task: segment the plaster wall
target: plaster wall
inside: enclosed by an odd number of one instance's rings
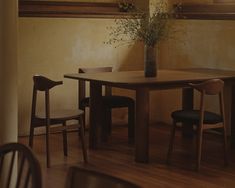
[[[20,134],[27,134],[29,126],[30,109],[32,90],[32,76],[35,74],[43,74],[53,79],[64,80],[64,85],[56,89],[52,98],[56,108],[61,107],[69,108],[77,106],[77,82],[72,80],[63,79],[63,73],[77,72],[77,67],[113,66],[115,70],[139,70],[143,68],[143,49],[141,45],[123,46],[116,48],[103,44],[108,36],[108,32],[106,28],[114,23],[114,19],[86,19],[78,18],[74,19],[70,18],[66,19],[58,18],[19,18],[19,69],[18,73],[19,87],[19,130]],[[235,26],[234,21],[218,20],[176,20],[174,24],[178,32],[174,33],[173,40],[165,41],[160,43],[158,51],[158,64],[159,68],[187,68],[194,67],[217,68],[235,70],[235,52]],[[151,121],[162,121],[167,123],[171,123],[170,112],[181,107],[181,90],[167,90],[169,91],[151,92]],[[126,120],[126,110],[115,112],[115,117],[119,120]],[[115,89],[114,92],[121,94],[126,94],[135,97],[134,93],[130,91]],[[210,109],[215,110],[217,105],[211,100],[207,105]],[[195,103],[198,98],[196,94]],[[152,1],[157,3],[157,0]]]
[[[160,68],[168,68],[172,69],[177,68],[213,68],[220,69],[235,70],[235,26],[234,21],[216,20],[218,21],[208,20],[177,20],[175,24],[179,32],[175,34],[175,39],[165,42],[161,44],[160,52]],[[170,122],[170,112],[180,107],[181,103],[181,90],[175,90],[173,91],[167,91],[161,92],[160,110],[159,111],[161,115],[162,121],[166,122]],[[207,105],[208,108],[214,111],[218,105],[213,98]],[[196,95],[195,100],[195,104],[196,102],[198,97]]]
[[[158,53],[157,60],[159,69],[192,68],[213,68],[235,70],[235,28],[234,21],[224,20],[197,20],[187,19],[185,20],[176,20],[172,22],[174,32],[171,35],[171,39],[166,41],[161,41],[158,46]],[[181,108],[181,90],[177,90],[170,90],[157,92],[153,98],[152,108],[155,110],[153,114],[159,115],[151,118],[156,120],[172,124],[170,116],[171,112]],[[175,3],[212,3],[212,0],[176,0],[172,1],[168,1],[169,6]],[[217,111],[218,103],[215,102],[215,98],[211,98],[207,104],[207,108],[213,111]],[[150,10],[152,10],[159,0],[150,0]],[[195,92],[194,102],[196,107],[198,106],[198,100],[199,98],[198,93]],[[228,99],[225,103],[229,106],[230,101]],[[229,91],[229,87],[226,86],[225,91]]]
[[[138,70],[142,69],[143,50],[141,45],[121,46],[117,48],[103,43],[108,40],[108,32],[107,27],[114,23],[114,19],[95,19],[73,18],[19,18],[19,67],[18,71],[19,101],[19,134],[27,134],[29,130],[29,123],[31,107],[32,88],[33,82],[31,77],[35,74],[42,74],[56,80],[64,80],[63,86],[55,88],[52,94],[52,105],[56,108],[77,108],[77,81],[62,78],[65,73],[76,73],[79,67],[114,66],[114,71],[121,70]],[[114,115],[117,120],[123,121],[127,119],[127,112],[124,110],[118,113],[114,111]],[[125,94],[135,97],[135,94],[131,91],[114,89],[114,93]],[[38,101],[41,104],[39,108],[43,108],[42,102]]]

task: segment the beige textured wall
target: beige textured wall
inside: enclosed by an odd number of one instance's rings
[[[64,79],[63,76],[66,73],[76,73],[79,66],[81,67],[113,66],[115,70],[137,70],[142,68],[143,51],[140,45],[130,46],[131,47],[123,46],[118,48],[102,43],[108,39],[108,33],[107,26],[114,24],[114,19],[94,19],[72,18],[65,19],[61,18],[19,18],[19,69],[18,73],[19,87],[19,129],[20,134],[25,134],[29,129],[29,123],[32,88],[32,76],[35,74],[43,74],[53,79],[64,80],[64,85],[58,88],[51,94],[55,95],[52,97],[55,108],[62,107],[66,108],[77,107],[77,99],[76,95],[77,91],[77,82],[69,79]],[[126,114],[125,111],[117,115],[117,119],[126,119]],[[133,92],[128,92],[133,97]],[[115,91],[119,93],[121,91]]]
[[[107,33],[106,27],[113,24],[113,19],[83,19],[79,18],[75,19],[47,18],[19,18],[19,25],[20,29],[19,36],[20,43],[19,50],[19,69],[18,74],[19,88],[25,88],[19,90],[19,118],[20,134],[24,134],[28,132],[32,87],[32,75],[38,73],[44,74],[54,79],[63,79],[64,86],[55,90],[56,97],[53,98],[56,108],[62,106],[67,108],[72,107],[76,107],[76,82],[62,77],[64,73],[76,72],[79,66],[103,66],[112,65],[117,70],[137,70],[142,68],[143,52],[141,46],[135,46],[128,48],[123,46],[118,48],[114,48],[103,44]],[[177,68],[202,67],[228,69],[235,69],[235,26],[234,21],[190,20],[178,20],[174,23],[180,32],[175,34],[175,40],[168,41],[161,44],[159,48],[158,56],[159,68]],[[151,92],[151,119],[154,121],[162,121],[170,123],[170,112],[180,107],[181,101],[181,91],[177,90],[168,91]],[[116,113],[117,119],[126,119],[126,113],[122,111],[121,113]],[[207,105],[214,110],[215,105],[212,102]],[[134,96],[133,92],[127,92],[132,96]]]
[[[166,69],[199,67],[224,69],[235,70],[235,26],[234,21],[224,20],[176,20],[173,27],[177,32],[173,33],[173,40],[164,41],[159,45],[158,60],[160,69]],[[181,90],[171,90],[158,92],[154,96],[154,103],[150,103],[155,105],[155,112],[157,115],[156,120],[171,123],[170,113],[175,110],[181,107]],[[196,0],[198,1],[190,0],[176,0],[174,1],[169,1],[169,4],[177,2],[200,3],[209,3],[213,1],[209,0]],[[218,104],[213,102],[213,99],[207,103],[207,107],[211,110],[216,111]],[[158,0],[150,0],[150,5],[154,6]],[[198,97],[196,92],[195,95],[195,103],[197,106]]]
[[[170,41],[166,42],[161,46],[161,50],[160,61],[161,68],[185,68],[194,67],[215,68],[222,69],[235,70],[235,26],[234,21],[225,21],[199,20],[179,20],[175,23],[181,32],[176,35],[175,40]],[[161,100],[160,109],[161,116],[163,121],[169,122],[170,112],[178,108],[181,103],[181,91],[168,91],[166,92],[162,92],[161,97],[164,100]],[[210,109],[214,110],[217,104],[212,102],[207,105]]]
[[[115,70],[138,70],[142,69],[143,50],[141,45],[128,46],[123,46],[116,48],[104,44],[102,43],[108,39],[108,32],[106,28],[114,23],[114,19],[83,19],[38,18],[19,18],[19,70],[18,74],[19,82],[19,88],[25,88],[23,90],[19,89],[19,134],[22,135],[27,134],[29,128],[31,104],[32,86],[32,75],[37,74],[43,74],[52,78],[53,79],[63,79],[63,74],[65,73],[76,72],[78,67],[113,66]],[[66,107],[64,108],[76,107],[77,103],[76,89],[77,85],[75,81],[64,79],[64,86],[58,89],[52,94],[56,93],[56,97],[53,96],[53,103],[56,109],[58,107]],[[126,121],[127,117],[126,109],[120,111],[114,110],[114,118],[118,121]],[[124,93],[134,97],[134,92],[130,91],[125,91],[118,89],[114,89],[114,93],[122,94]],[[84,2],[116,2],[116,0],[84,0]],[[137,3],[146,6],[148,3],[137,0]],[[63,100],[64,97],[70,100]],[[43,108],[42,104],[39,108]]]

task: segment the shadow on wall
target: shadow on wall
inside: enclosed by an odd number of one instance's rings
[[[115,72],[116,71],[130,71],[143,70],[143,47],[141,43],[135,43],[134,45],[128,46],[125,45],[118,47],[117,57],[117,61],[118,63],[113,67]],[[127,122],[128,116],[128,112],[126,108],[122,108],[124,109],[113,110],[113,119],[117,124]],[[112,93],[118,95],[125,95],[135,99],[135,92],[132,90],[113,88]]]
[[[141,43],[135,43],[135,44],[128,46],[124,46],[117,47],[118,49],[117,57],[118,61],[114,68],[114,71],[130,71],[139,70],[143,70],[143,60],[144,56],[143,51],[143,44]]]

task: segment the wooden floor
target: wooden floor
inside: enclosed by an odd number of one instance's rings
[[[181,137],[180,131],[177,132],[175,144],[175,149],[172,156],[172,161],[171,165],[166,165],[165,162],[169,138],[170,126],[162,125],[156,125],[150,127],[150,160],[148,164],[143,164],[135,163],[133,155],[134,152],[133,145],[128,145],[127,138],[127,129],[124,127],[118,127],[113,130],[112,135],[108,143],[102,144],[98,150],[88,150],[89,160],[89,164],[83,164],[82,155],[76,132],[69,133],[69,157],[63,157],[62,142],[62,137],[59,133],[52,136],[51,147],[51,151],[52,165],[50,169],[46,169],[45,152],[45,143],[44,136],[35,136],[35,146],[34,150],[41,163],[43,171],[43,180],[44,188],[63,188],[65,183],[66,175],[69,166],[73,165],[77,165],[101,171],[139,184],[143,187],[150,188],[175,188],[179,187],[192,188],[204,187],[209,188],[220,188],[224,187],[229,188],[235,187],[235,152],[230,150],[230,163],[228,167],[223,167],[223,153],[220,135],[205,134],[203,146],[201,172],[194,171],[195,165],[195,140],[191,139],[186,139]],[[19,139],[21,143],[27,143],[29,138],[25,137]]]

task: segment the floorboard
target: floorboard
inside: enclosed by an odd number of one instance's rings
[[[150,127],[150,160],[148,164],[135,163],[133,155],[134,151],[133,145],[127,143],[127,127],[117,127],[113,129],[112,134],[107,143],[103,143],[98,150],[88,150],[89,164],[83,164],[81,149],[76,132],[69,133],[68,138],[68,157],[63,157],[62,139],[62,135],[58,134],[53,134],[51,138],[51,152],[52,166],[48,170],[46,167],[45,144],[45,138],[43,135],[39,136],[35,136],[34,149],[33,149],[41,164],[43,172],[43,182],[44,188],[64,188],[65,181],[68,168],[72,165],[77,165],[101,171],[136,183],[143,187],[150,188],[180,188],[185,187],[196,188],[200,187],[213,188],[230,188],[235,187],[235,151],[229,151],[230,162],[228,167],[224,167],[223,162],[222,138],[220,135],[206,134],[204,136],[202,156],[202,163],[200,172],[195,172],[195,154],[196,144],[195,139],[186,139],[181,137],[181,130],[177,131],[172,159],[170,166],[165,163],[169,139],[170,126],[158,124]],[[20,142],[27,144],[28,138],[24,137],[19,139]],[[88,140],[88,133],[85,138]]]

